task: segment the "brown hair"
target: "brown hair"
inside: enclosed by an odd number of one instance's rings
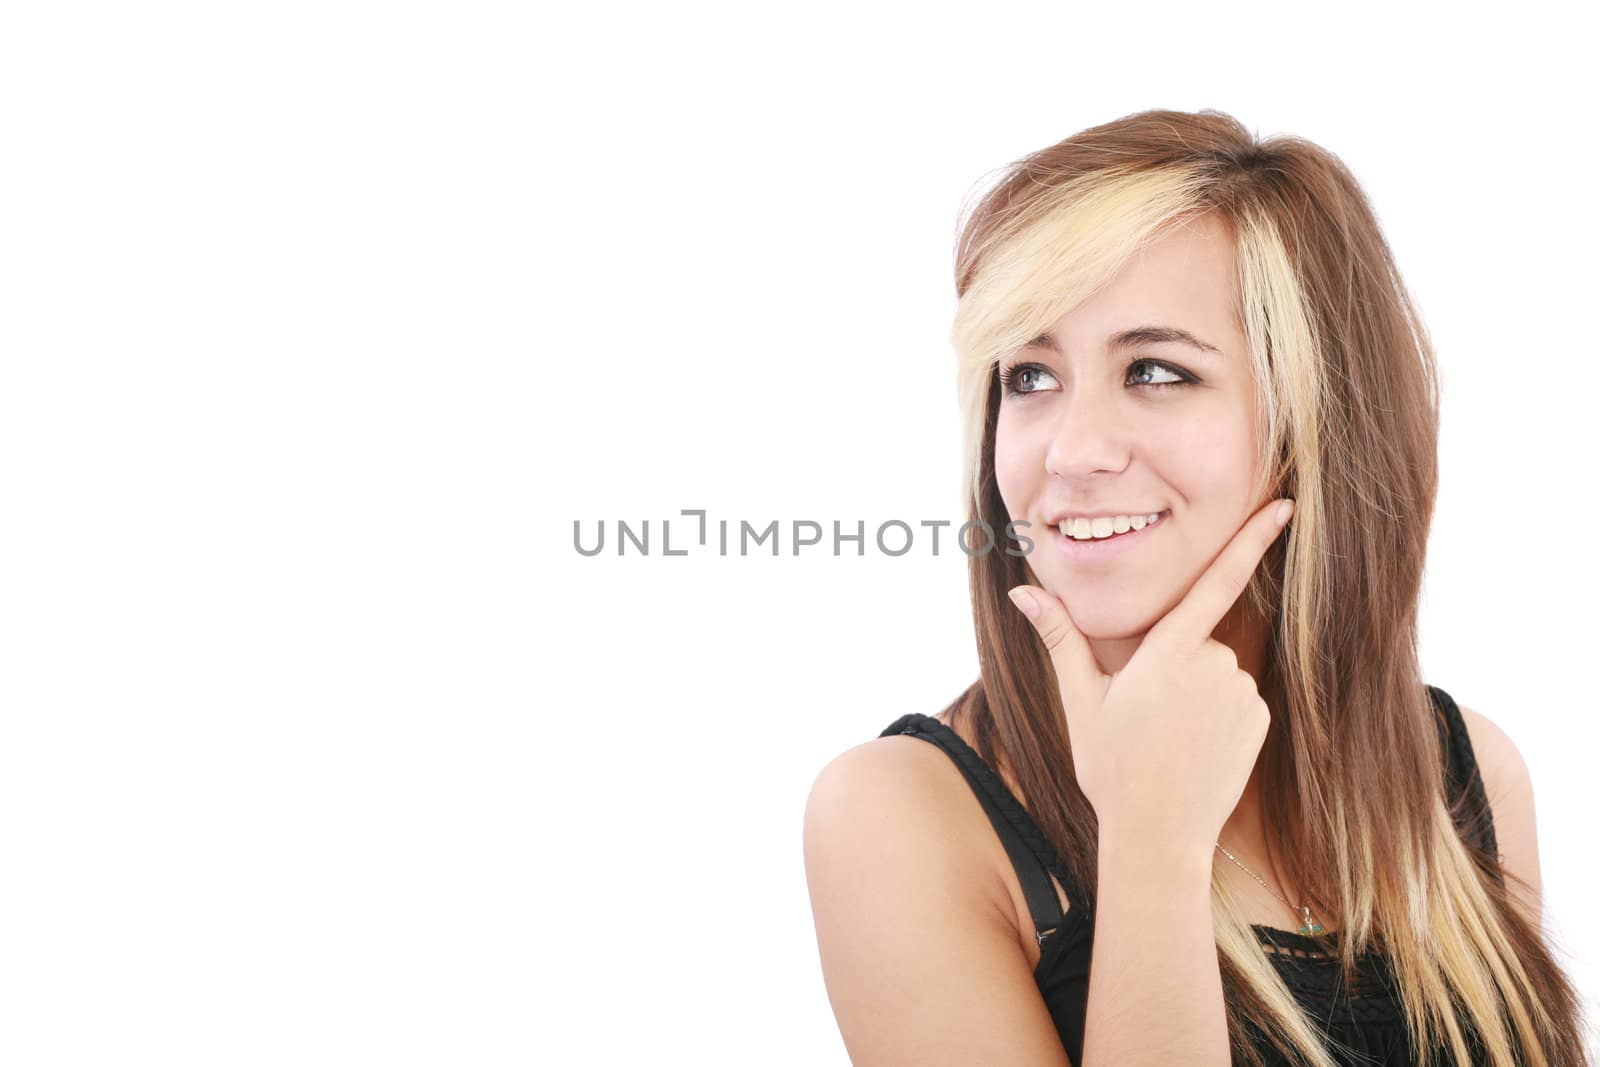
[[[993,476],[999,359],[1049,328],[1167,225],[1212,212],[1226,222],[1237,243],[1239,306],[1257,388],[1262,482],[1253,498],[1293,497],[1296,519],[1259,566],[1247,593],[1252,609],[1270,622],[1262,692],[1273,718],[1260,758],[1270,848],[1316,910],[1337,917],[1345,978],[1368,947],[1388,953],[1416,1048],[1443,1041],[1461,1063],[1474,1036],[1496,1066],[1581,1063],[1580,1000],[1538,931],[1513,904],[1499,860],[1461,838],[1445,801],[1441,747],[1417,656],[1417,611],[1437,483],[1438,380],[1431,344],[1359,184],[1336,157],[1304,139],[1280,135],[1259,142],[1228,114],[1152,110],[1093,127],[1011,164],[967,215],[954,263],[959,303],[951,339],[957,353],[965,438],[964,492],[968,517],[999,531],[1010,520]],[[1008,769],[1028,807],[1081,886],[1096,886],[1097,824],[1094,810],[1077,786],[1059,692],[1042,644],[1005,595],[1016,584],[1039,584],[1024,556],[975,549],[968,555],[981,678],[947,710],[970,728],[980,755]],[[1231,1040],[1243,1062],[1261,1063],[1248,1036],[1257,1029],[1290,1058],[1331,1066],[1326,1049],[1216,879],[1213,908]]]

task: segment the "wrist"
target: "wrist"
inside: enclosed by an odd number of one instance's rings
[[[1097,851],[1100,865],[1139,869],[1148,876],[1179,879],[1191,882],[1210,883],[1216,854],[1215,842],[1190,835],[1156,833],[1146,828],[1136,828],[1114,823],[1100,825]]]

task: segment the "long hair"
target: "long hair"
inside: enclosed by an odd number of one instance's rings
[[[1462,840],[1446,800],[1439,738],[1417,654],[1417,611],[1437,484],[1438,375],[1431,343],[1362,189],[1338,158],[1304,139],[1280,135],[1260,142],[1226,113],[1151,110],[1094,127],[1009,165],[967,214],[956,249],[957,310],[951,340],[957,354],[968,518],[1000,531],[1010,520],[994,479],[999,359],[1050,328],[1167,226],[1204,214],[1222,219],[1236,241],[1238,306],[1256,387],[1261,481],[1253,498],[1294,497],[1295,520],[1264,558],[1247,590],[1250,608],[1269,623],[1262,692],[1274,714],[1260,757],[1269,846],[1318,912],[1339,917],[1339,963],[1347,980],[1367,948],[1386,952],[1416,1049],[1442,1042],[1463,1063],[1473,1041],[1496,1067],[1582,1063],[1580,1000],[1539,932],[1514,905],[1498,857]],[[1007,767],[1036,820],[1091,899],[1096,882],[1097,819],[1076,781],[1060,695],[1043,645],[1005,595],[1016,584],[1039,584],[1025,556],[973,550],[968,555],[981,678],[948,709],[972,730],[980,754]],[[1332,1067],[1321,1039],[1214,875],[1213,915],[1232,1044],[1240,1061],[1259,1064],[1250,1035],[1262,1034],[1291,1060]]]

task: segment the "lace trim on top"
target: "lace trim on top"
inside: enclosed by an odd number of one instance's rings
[[[1312,1015],[1330,1025],[1341,1020],[1363,1022],[1392,1021],[1402,1019],[1397,985],[1386,957],[1371,948],[1357,957],[1350,983],[1345,982],[1338,953],[1338,933],[1316,938],[1254,923],[1259,941],[1289,988]]]

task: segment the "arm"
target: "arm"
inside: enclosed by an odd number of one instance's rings
[[[1007,1064],[1022,1067],[1071,1067],[1004,904],[1005,892],[984,857],[961,843],[975,839],[957,830],[984,816],[954,766],[932,746],[916,738],[878,738],[843,753],[822,770],[812,786],[804,817],[805,863],[826,989],[851,1061],[859,1067]]]
[[[1086,1066],[1180,1064],[1228,1066],[1231,1056],[1211,906],[1212,852],[1197,846],[1165,847],[1102,824],[1100,832],[1098,889],[1094,933],[1093,966],[1087,1005],[1083,1058]]]
[[[1049,653],[1058,682],[1077,782],[1098,815],[1098,878],[1093,967],[1086,1007],[1084,1061],[1091,1067],[1147,1067],[1170,1062],[1228,1067],[1231,1054],[1210,895],[1214,837],[1237,805],[1270,727],[1271,713],[1252,675],[1241,667],[1233,649],[1211,636],[1244,592],[1265,551],[1277,540],[1295,502],[1279,498],[1257,509],[1173,608],[1156,621],[1120,670],[1108,675],[1059,597],[1035,586],[1020,586],[1008,591]]]
[[[1503,858],[1503,868],[1515,878],[1506,880],[1513,899],[1521,908],[1536,930],[1540,929],[1542,914],[1542,887],[1533,791],[1530,772],[1520,752],[1506,733],[1482,714],[1458,704],[1483,780],[1495,828],[1496,841]]]

